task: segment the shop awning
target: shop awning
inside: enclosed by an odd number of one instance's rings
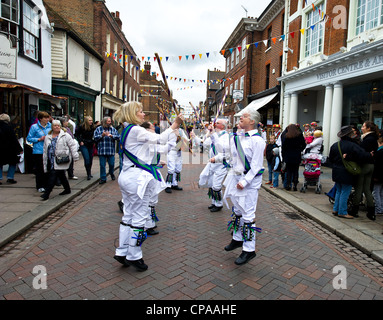
[[[23,89],[30,92],[30,93],[40,95],[45,98],[49,99],[53,99],[66,100],[67,98],[68,97],[63,97],[51,95],[37,90],[32,89],[24,85],[18,84],[12,84],[0,83],[0,88],[7,89]]]
[[[234,115],[236,116],[234,117],[239,117],[246,109],[247,108],[255,106],[255,110],[259,111],[258,110],[266,105],[276,97],[279,93],[280,92],[276,92],[276,93],[271,94],[261,98],[254,100],[238,113]]]

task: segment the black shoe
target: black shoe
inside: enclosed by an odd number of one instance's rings
[[[106,182],[106,180],[100,180],[99,182],[100,186],[101,184],[105,184]]]
[[[297,187],[295,186],[294,185],[293,191],[297,191]]]
[[[178,186],[172,186],[171,189],[181,191],[184,189]]]
[[[216,206],[213,204],[209,206],[208,209],[210,210],[214,208]]]
[[[65,190],[58,195],[66,195],[71,193],[71,190]]]
[[[159,234],[159,231],[154,230],[153,228],[150,228],[146,230],[148,236],[149,235],[151,236]]]
[[[49,199],[49,195],[46,195],[45,193],[40,196],[42,199],[44,201]]]
[[[375,207],[367,207],[367,218],[373,221],[377,220],[376,219],[375,211]]]
[[[126,256],[119,256],[115,255],[113,258],[126,267],[129,267],[130,264],[125,261],[127,261],[125,257]]]
[[[216,207],[216,206],[209,211],[211,212],[217,212],[221,211],[223,207]]]
[[[14,184],[16,184],[18,182],[13,179],[9,179],[8,178],[7,183]]]
[[[248,252],[242,251],[241,255],[236,259],[234,263],[237,265],[242,265],[246,263],[257,255],[256,254],[255,252]]]
[[[145,264],[143,259],[141,257],[141,259],[133,261],[125,260],[127,262],[124,262],[129,264],[127,265],[132,265],[139,271],[146,271],[148,268],[149,267]]]
[[[165,190],[166,193],[172,193],[172,191],[170,187],[167,187]]]
[[[118,205],[121,212],[123,213],[123,211],[124,205],[122,201],[120,201],[122,200],[118,201]]]
[[[92,176],[88,175],[87,178],[87,180],[91,180]]]
[[[230,244],[224,247],[226,248],[223,248],[227,251],[231,251],[237,248],[242,247],[243,243],[243,241],[232,240]]]
[[[288,191],[292,190],[291,189],[291,187],[285,187],[284,189]]]
[[[116,179],[114,174],[112,175],[111,176],[111,180],[115,181],[114,180]]]

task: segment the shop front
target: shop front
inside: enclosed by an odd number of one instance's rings
[[[283,128],[292,123],[308,123],[316,121],[323,131],[324,145],[324,154],[328,155],[330,146],[338,140],[337,134],[343,125],[356,125],[360,128],[365,120],[373,121],[382,130],[383,106],[383,40],[372,43],[366,43],[359,45],[344,53],[340,52],[331,56],[327,60],[309,67],[288,73],[279,79],[282,83],[283,91],[283,105],[281,109],[282,114]]]
[[[54,79],[52,81],[52,92],[57,95],[64,96],[68,98],[66,102],[62,107],[64,113],[69,115],[75,120],[77,124],[81,124],[86,116],[91,116],[94,120],[95,116],[95,107],[97,96],[101,93],[98,91],[96,91],[73,82]]]

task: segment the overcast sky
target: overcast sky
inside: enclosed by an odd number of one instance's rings
[[[208,69],[212,70],[216,68],[225,71],[225,62],[220,51],[242,18],[246,17],[246,7],[248,17],[258,17],[272,0],[196,0],[190,1],[184,0],[142,1],[122,0],[106,0],[106,5],[111,12],[119,11],[123,26],[123,30],[127,39],[130,43],[139,59],[146,58],[141,63],[141,70],[149,56],[153,72],[159,73],[159,80],[163,80],[157,64],[153,59],[156,52],[161,58],[165,74],[169,77],[168,82],[170,88],[173,92],[173,97],[178,100],[180,105],[189,106],[189,101],[196,105],[206,99],[206,83],[201,84],[200,80],[206,80]],[[186,61],[186,55],[191,56]],[[165,57],[170,57],[167,62]],[[195,55],[194,61],[191,55]],[[182,56],[180,62],[178,56]],[[209,57],[205,54],[209,52]],[[198,55],[202,53],[202,58]]]

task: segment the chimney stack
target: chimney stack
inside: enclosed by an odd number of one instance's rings
[[[120,18],[120,12],[118,11],[114,12],[116,13],[112,13],[113,16],[116,22],[119,26],[119,27],[122,31],[122,22]]]

